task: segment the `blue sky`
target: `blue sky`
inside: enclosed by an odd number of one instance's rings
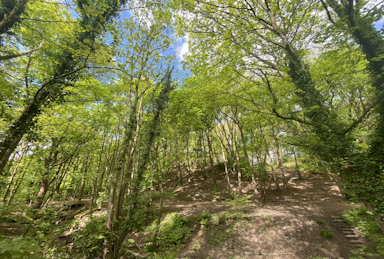
[[[382,19],[375,23],[374,24],[376,29],[378,30],[382,30],[384,26],[384,16]]]

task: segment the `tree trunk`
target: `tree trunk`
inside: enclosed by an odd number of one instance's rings
[[[142,111],[142,107],[143,97],[141,97],[139,102],[135,99],[134,107],[130,108],[132,109],[130,119],[130,123],[128,129],[129,132],[126,132],[123,146],[124,146],[119,159],[119,165],[124,165],[125,174],[123,174],[123,178],[122,185],[120,189],[117,201],[115,216],[114,217],[116,221],[114,228],[115,230],[119,228],[119,226],[121,219],[120,219],[123,207],[124,197],[126,194],[128,187],[128,182],[131,177],[133,159],[136,149],[136,144],[138,140],[140,129],[140,115]],[[115,171],[122,171],[123,167],[118,166]],[[128,159],[125,165],[127,153],[128,153]],[[120,176],[120,172],[116,172],[119,174]],[[134,132],[136,134],[133,136]]]
[[[16,165],[14,165],[14,168],[10,178],[4,194],[3,197],[3,205],[7,204],[6,203],[6,200],[9,194],[14,180],[18,171],[18,168],[22,160],[29,149],[29,147],[27,143],[26,145],[23,149],[21,154],[18,160]]]
[[[236,123],[238,126],[242,142],[243,146],[244,156],[246,160],[252,179],[252,183],[254,190],[255,195],[258,195],[259,193],[257,189],[257,183],[256,183],[254,170],[249,158],[247,149],[247,145],[246,140],[244,135],[242,126],[238,118],[235,118],[236,122]]]
[[[204,132],[201,132],[201,137],[200,148],[202,147],[203,152],[202,155],[203,161],[203,165],[202,172],[204,180],[205,181],[207,180],[207,176],[206,172],[207,168],[207,163],[206,159],[207,155],[205,142],[204,139]]]
[[[212,142],[210,135],[209,129],[206,129],[206,133],[207,141],[209,152],[210,170],[212,182],[213,190],[215,190],[217,189],[216,172],[214,165],[213,151]]]
[[[175,144],[176,160],[177,168],[178,174],[177,172],[178,176],[178,181],[180,186],[184,185],[183,184],[183,173],[182,171],[180,159],[181,159],[179,154],[178,145],[177,136],[175,136]]]
[[[164,192],[163,187],[161,182],[160,180],[159,186],[161,195],[160,198],[160,203],[158,215],[156,225],[156,229],[152,239],[153,244],[157,247],[157,237],[160,229],[159,225],[160,227],[161,220],[163,213],[164,196]]]
[[[241,161],[240,159],[239,148],[237,140],[236,133],[234,134],[235,144],[236,162],[236,168],[238,180],[238,187],[239,195],[242,196],[242,180],[241,167],[240,163]]]
[[[275,134],[274,129],[272,126],[272,136],[275,142],[275,146],[276,152],[274,152],[276,155],[276,159],[279,170],[280,170],[283,184],[283,186],[286,186],[288,182],[288,181],[285,176],[282,159],[281,160],[280,150],[280,146],[278,138]]]
[[[223,160],[225,171],[225,177],[227,185],[228,190],[231,190],[230,179],[228,169],[227,158],[225,154],[226,150],[225,145],[224,147],[224,142],[222,138],[218,132],[216,132],[216,134],[219,140],[221,146],[222,152]]]
[[[297,159],[296,152],[294,149],[293,152],[295,163],[295,168],[296,172],[298,175],[298,179],[301,180],[303,179],[300,172],[298,165]]]

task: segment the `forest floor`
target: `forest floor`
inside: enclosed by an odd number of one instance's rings
[[[367,242],[359,235],[358,231],[348,226],[341,218],[343,211],[354,208],[357,204],[348,204],[344,202],[338,187],[332,180],[319,174],[308,173],[303,175],[303,180],[298,180],[292,177],[286,186],[281,186],[279,190],[268,190],[264,204],[254,198],[252,206],[242,206],[242,211],[247,220],[237,225],[231,235],[225,235],[225,227],[215,234],[225,236],[225,238],[219,238],[220,242],[209,242],[214,236],[205,236],[203,229],[197,229],[191,234],[178,253],[179,258],[208,258],[212,259],[217,258],[247,259],[254,258],[348,258],[352,255],[351,250],[356,250],[360,242]],[[189,178],[184,185],[175,189],[176,196],[174,200],[167,201],[164,206],[164,213],[177,212],[182,215],[189,216],[205,212],[214,215],[222,215],[230,211],[230,206],[221,202],[231,196],[225,187],[224,177],[217,179],[219,191],[213,192],[211,183],[204,181],[200,178]],[[243,181],[243,193],[252,194],[253,190],[250,182]],[[333,233],[334,237],[327,239],[320,233],[325,230]],[[360,238],[350,239],[351,234]],[[236,191],[235,187],[232,191]]]
[[[323,258],[349,258],[353,256],[352,251],[368,243],[357,231],[342,220],[343,211],[355,208],[359,204],[349,204],[344,201],[337,186],[329,177],[314,173],[303,173],[303,179],[298,180],[293,172],[286,172],[289,180],[285,186],[280,186],[279,190],[273,185],[267,190],[265,202],[259,197],[251,197],[250,204],[239,207],[236,211],[227,203],[233,199],[232,194],[238,192],[235,179],[230,179],[235,184],[230,191],[226,186],[226,182],[222,173],[217,177],[217,191],[212,190],[212,183],[196,173],[189,178],[185,178],[181,186],[175,181],[167,182],[164,187],[167,194],[172,194],[173,198],[165,199],[163,209],[163,219],[168,214],[177,213],[185,217],[195,217],[194,225],[190,229],[190,234],[179,244],[176,254],[176,258],[201,259],[213,259],[292,258],[318,259]],[[89,218],[84,210],[73,214],[78,223],[78,227],[72,227],[60,235],[61,244],[68,248],[73,245],[70,237],[74,232],[83,230]],[[131,245],[133,251],[144,256],[143,248],[138,248],[151,236],[144,232],[131,233],[128,238],[135,240],[135,245]],[[254,194],[250,181],[243,180],[243,196]],[[93,213],[94,217],[105,215],[107,209],[101,208]],[[11,229],[18,230],[22,234],[23,229],[15,227],[15,222],[6,234],[18,234]],[[199,215],[209,215],[210,224],[203,224]],[[150,208],[157,214],[159,203],[156,199]],[[3,223],[1,233],[7,229]],[[226,221],[217,220],[226,217]],[[153,216],[148,221],[154,220]]]

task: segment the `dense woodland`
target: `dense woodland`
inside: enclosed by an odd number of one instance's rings
[[[99,236],[100,258],[120,258],[122,247],[129,234],[141,224],[145,208],[143,204],[153,196],[165,196],[163,186],[168,180],[182,186],[189,175],[199,174],[212,184],[212,192],[217,188],[216,179],[218,174],[224,174],[228,188],[235,187],[241,198],[243,180],[251,181],[255,197],[261,203],[265,197],[265,190],[271,182],[277,188],[286,184],[285,163],[292,162],[300,179],[298,164],[310,170],[322,170],[336,181],[347,200],[361,202],[372,212],[380,228],[384,230],[384,42],[382,1],[324,0],[285,1],[281,0],[145,0],[78,0],[74,1],[0,0],[0,190],[2,198],[2,218],[13,217],[23,208],[24,217],[33,221],[17,241],[3,237],[2,247],[14,242],[28,242],[27,254],[35,250],[50,259],[48,234],[38,230],[44,222],[49,233],[50,222],[37,220],[45,217],[50,205],[62,201],[88,200],[91,207],[106,207],[107,215],[98,221],[94,233]]]

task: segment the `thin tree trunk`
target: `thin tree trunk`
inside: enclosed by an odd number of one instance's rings
[[[160,203],[158,215],[156,225],[156,230],[154,234],[152,239],[153,243],[156,247],[158,246],[157,241],[157,237],[160,229],[159,225],[160,227],[161,220],[163,213],[164,196],[164,192],[163,187],[161,181],[159,182],[159,186],[161,194],[160,199]]]
[[[298,178],[299,180],[303,179],[300,172],[298,165],[297,159],[296,152],[294,149],[293,151],[295,163],[295,168],[297,175],[298,173]]]
[[[269,162],[272,174],[273,179],[275,182],[276,186],[276,190],[280,190],[279,181],[276,173],[273,166],[273,161],[274,163],[272,156],[271,156],[269,151],[268,144],[264,135],[263,132],[262,128],[260,128],[260,131],[264,141],[265,147],[266,156],[269,158]]]
[[[4,194],[3,197],[3,202],[4,206],[6,204],[6,200],[9,194],[14,180],[18,171],[18,168],[22,161],[22,160],[27,152],[28,152],[29,148],[28,144],[27,143],[22,152],[20,156],[16,165],[14,165],[14,168],[10,178]]]
[[[127,130],[132,131],[124,135],[128,138],[123,140],[126,143],[127,147],[123,147],[123,149],[119,159],[119,164],[124,164],[126,159],[128,148],[130,148],[128,156],[127,164],[125,166],[125,174],[123,174],[122,185],[120,189],[117,201],[116,211],[114,217],[116,221],[114,228],[114,230],[118,229],[121,219],[120,219],[123,207],[124,197],[127,191],[128,187],[128,181],[131,177],[130,176],[132,168],[132,164],[134,155],[136,150],[136,144],[138,140],[140,129],[140,115],[142,111],[142,107],[143,97],[141,97],[139,102],[135,101],[134,107],[132,107],[132,114],[130,120],[130,126]],[[117,170],[121,170],[123,168],[118,166]],[[133,136],[133,132],[135,135]],[[133,141],[131,138],[133,137]]]
[[[23,172],[20,178],[17,180],[15,185],[14,186],[14,187],[10,193],[9,198],[7,202],[6,206],[9,206],[12,202],[14,197],[22,183],[24,179],[26,173],[32,161],[32,158],[34,157],[30,157],[30,159],[26,167],[27,168],[23,168],[22,171]]]
[[[184,185],[183,184],[183,173],[182,171],[180,159],[181,159],[179,153],[178,145],[177,136],[175,136],[175,147],[176,161],[178,173],[177,172],[178,176],[178,181],[180,186]]]
[[[272,136],[275,142],[275,148],[276,152],[274,152],[276,155],[276,159],[278,167],[281,173],[282,181],[284,186],[286,186],[288,182],[285,176],[282,159],[281,160],[280,150],[280,146],[279,141],[277,137],[274,132],[274,128],[272,126]]]
[[[188,132],[186,139],[186,149],[187,165],[187,170],[189,174],[191,171],[190,157],[189,150],[190,146],[189,148],[190,140],[190,135]]]
[[[216,171],[214,166],[213,151],[212,143],[209,130],[207,128],[206,130],[206,134],[208,147],[209,151],[210,169],[212,182],[213,188],[213,190],[216,190],[217,188]]]
[[[241,167],[240,162],[241,162],[240,158],[239,149],[238,143],[236,135],[236,132],[234,133],[235,145],[236,158],[237,164],[236,162],[238,182],[238,187],[239,195],[242,196],[242,180]]]
[[[119,142],[118,143],[115,147],[111,162],[109,169],[109,172],[114,172],[110,174],[108,187],[109,185],[109,193],[107,203],[107,210],[106,225],[107,229],[112,230],[112,224],[114,217],[115,208],[116,188],[118,184],[118,182],[119,176],[114,167],[115,167],[115,159],[117,155],[119,147],[120,147]],[[105,251],[107,253],[111,251]]]
[[[219,135],[217,131],[216,134],[219,140],[221,146],[222,152],[223,160],[225,171],[225,177],[227,185],[228,190],[232,189],[231,188],[229,175],[228,168],[227,159],[225,154],[226,148],[224,146],[223,140],[220,135]]]
[[[241,124],[239,120],[235,117],[235,122],[237,125],[239,129],[240,134],[243,146],[244,156],[246,160],[249,170],[251,174],[252,179],[252,183],[254,190],[255,195],[258,195],[259,193],[257,189],[257,184],[255,178],[255,173],[252,165],[249,158],[247,149],[247,145],[243,131],[242,125]],[[234,115],[236,116],[236,114]]]
[[[201,139],[200,146],[201,144],[200,149],[202,146],[203,152],[202,156],[203,160],[203,166],[202,171],[203,177],[205,181],[207,180],[207,176],[206,172],[207,168],[207,163],[206,159],[207,155],[205,142],[204,139],[204,132],[201,132]]]

